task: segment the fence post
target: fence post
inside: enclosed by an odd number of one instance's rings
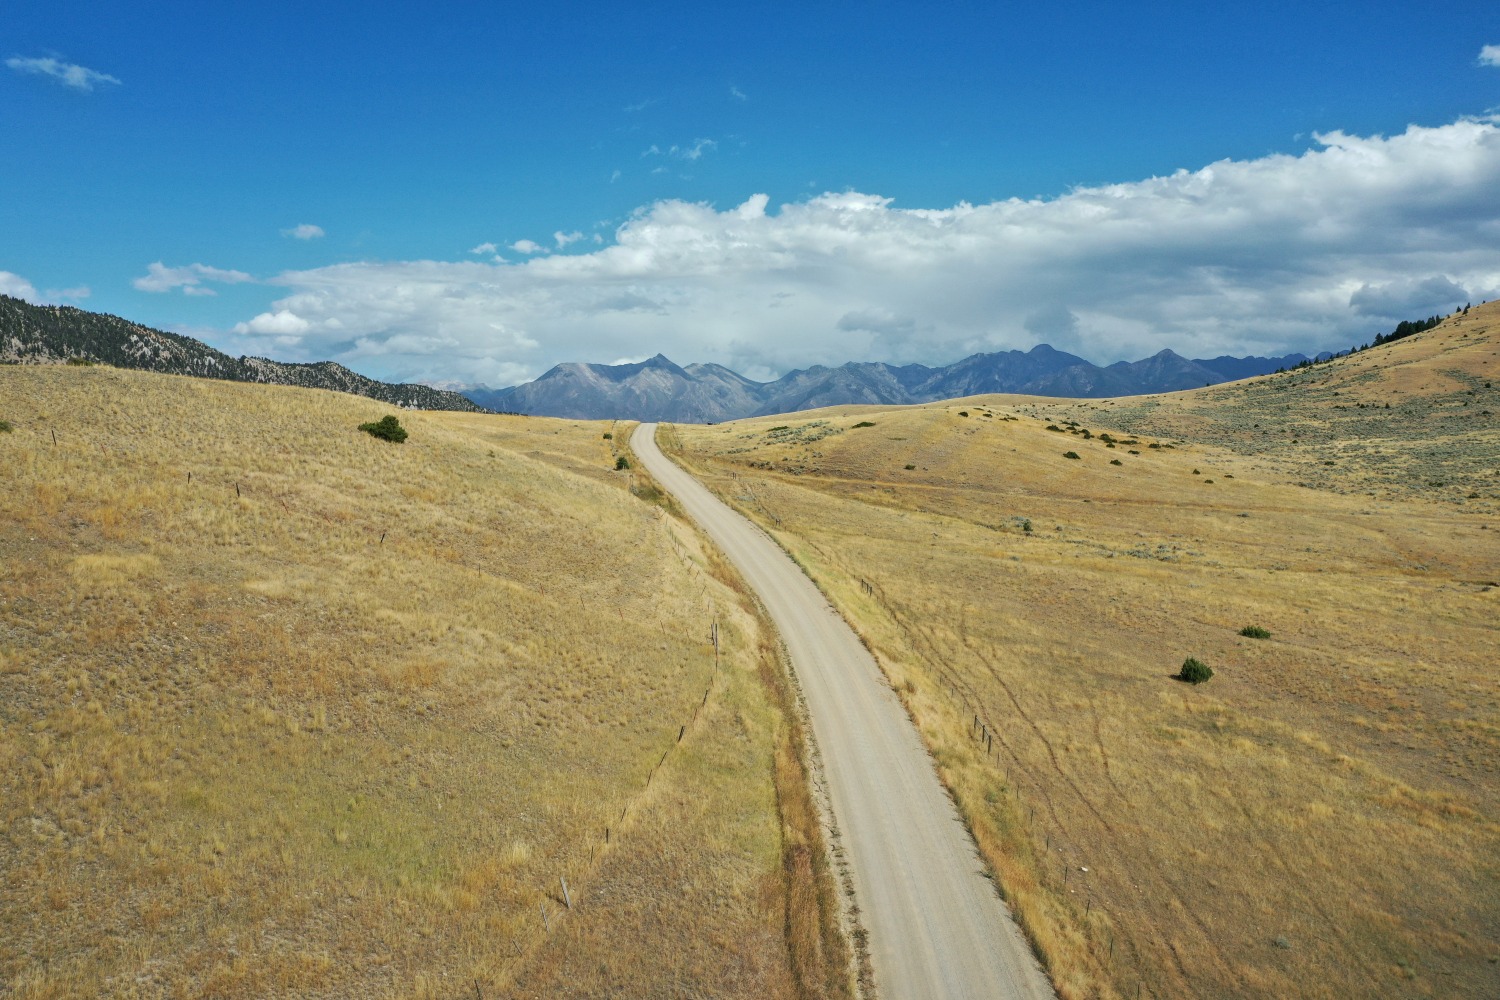
[[[560,883],[562,888],[565,904],[568,909],[571,910],[571,899],[570,894],[565,877],[560,877]]]

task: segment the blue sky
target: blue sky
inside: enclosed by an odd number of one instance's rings
[[[704,4],[204,5],[23,2],[8,9],[0,77],[0,283],[37,301],[68,302],[199,336],[224,349],[298,360],[332,357],[375,377],[504,383],[534,376],[558,360],[616,361],[664,351],[678,361],[714,360],[766,378],[788,367],[858,358],[944,363],[970,352],[1051,342],[1104,363],[1168,347],[1196,355],[1339,347],[1413,313],[1500,294],[1500,48],[1497,4],[1037,5],[809,3],[718,8]]]

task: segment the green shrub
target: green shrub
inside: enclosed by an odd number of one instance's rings
[[[409,434],[400,424],[398,418],[393,415],[387,415],[377,422],[372,422],[359,425],[359,429],[364,431],[378,438],[395,443],[403,443]]]
[[[1077,460],[1081,458],[1076,452],[1072,451],[1068,451],[1063,453],[1063,457],[1067,459]]]
[[[624,455],[621,455],[616,458],[615,469],[618,471],[628,470],[630,468],[630,464],[628,460]]]
[[[1110,460],[1110,465],[1118,466],[1122,466],[1123,464],[1121,460],[1117,459]]]
[[[875,422],[867,421],[861,421],[852,426],[854,429],[871,427],[876,426]]]
[[[602,436],[604,440],[612,440],[613,436],[611,432],[605,432]]]
[[[910,471],[917,469],[914,464],[906,464],[904,467],[905,470]]]
[[[1157,449],[1161,448],[1160,443],[1153,442],[1148,445],[1148,448],[1153,449]]]
[[[4,420],[0,420],[0,433],[11,433],[13,430],[13,425],[8,421]]]
[[[1269,631],[1262,627],[1255,625],[1250,625],[1240,630],[1239,635],[1246,637],[1258,639],[1268,639],[1272,635]]]
[[[1209,680],[1213,675],[1213,670],[1205,664],[1193,657],[1187,657],[1184,662],[1180,671],[1176,676],[1178,679],[1195,685]]]
[[[1046,428],[1046,430],[1056,432],[1062,432],[1062,428],[1054,424],[1049,424]]]
[[[1032,522],[1028,519],[1023,521],[1022,528],[1023,532],[1029,534],[1033,532]]]
[[[962,411],[959,411],[958,414],[961,417],[968,417],[970,413],[966,410]]]
[[[68,358],[66,363],[70,366],[93,366],[96,362],[90,359],[78,356],[72,356]]]

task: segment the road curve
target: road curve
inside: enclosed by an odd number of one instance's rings
[[[921,1000],[943,998],[1052,998],[1056,996],[992,882],[982,875],[983,865],[910,720],[867,649],[798,566],[763,531],[713,496],[701,483],[665,457],[655,443],[656,423],[645,423],[632,435],[631,446],[643,465],[713,539],[753,587],[781,634],[807,703],[868,944],[877,993],[884,1000]]]

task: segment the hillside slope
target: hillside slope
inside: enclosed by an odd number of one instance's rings
[[[253,357],[234,358],[192,338],[153,329],[114,316],[63,306],[40,306],[0,294],[0,363],[53,364],[75,359],[161,373],[332,390],[364,396],[404,408],[480,412],[484,409],[462,395],[415,384],[389,384],[369,379],[333,362],[291,363]]]
[[[678,451],[722,497],[756,518],[795,555],[866,639],[918,723],[986,855],[1065,997],[1496,996],[1500,901],[1491,889],[1500,850],[1500,534],[1495,522],[1500,439],[1483,413],[1495,354],[1493,306],[1404,342],[1285,376],[1146,400],[1087,402],[999,396],[899,409],[863,407],[675,430]],[[1206,662],[1216,675],[1198,688],[1172,679],[1187,656]]]
[[[691,530],[633,492],[604,426],[484,415],[402,413],[410,439],[394,446],[355,429],[390,410],[360,397],[100,368],[7,366],[0,373],[0,765],[0,992],[10,996],[342,996],[651,995],[663,982],[688,995],[793,997],[798,987],[838,995],[838,942],[819,925],[818,848],[766,637]],[[708,629],[717,617],[721,639],[718,668]]]
[[[1335,492],[1395,499],[1422,499],[1499,511],[1500,491],[1500,300],[1449,317],[1430,330],[1391,343],[1282,373],[1196,391],[1129,399],[1084,401],[994,399],[1050,420],[1073,419],[1085,425],[1214,445],[1246,458],[1245,468],[1268,476]]]

